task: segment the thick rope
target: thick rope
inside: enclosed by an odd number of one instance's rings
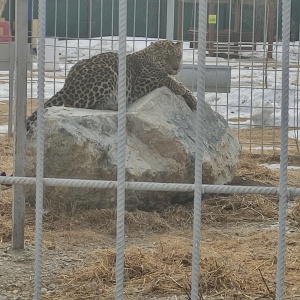
[[[278,187],[249,186],[218,185],[212,185],[202,184],[202,193],[241,194],[263,194],[274,195],[278,194]],[[44,186],[61,187],[88,188],[109,189],[113,189],[117,187],[117,181],[92,180],[72,179],[44,178]],[[141,182],[126,182],[126,189],[131,190],[156,191],[164,191],[191,192],[195,190],[195,184],[169,183]],[[34,185],[37,180],[33,177],[0,177],[0,184],[15,184]],[[288,196],[300,196],[300,188],[288,188]]]
[[[291,0],[283,0],[282,4],[283,8],[282,25],[283,29],[282,52],[282,96],[281,119],[281,144],[280,167],[279,199],[279,217],[278,240],[277,268],[276,285],[276,299],[280,300],[284,299],[284,283],[285,261],[285,249],[286,227],[287,210],[288,190],[288,132],[289,110],[289,55],[290,33]]]
[[[205,108],[204,106],[205,96],[205,68],[206,46],[207,8],[207,0],[199,0],[199,13],[198,36],[198,66],[197,89],[197,101],[196,124],[196,145],[195,168],[195,183],[194,206],[193,242],[192,261],[192,272],[191,295],[191,300],[197,300],[199,293],[199,275],[200,253],[201,213],[202,191],[202,164],[204,148],[203,141],[203,128],[205,128],[203,113]]]
[[[37,125],[37,150],[36,173],[36,206],[35,229],[35,269],[34,292],[34,299],[37,300],[41,299],[41,282],[42,260],[42,226],[43,206],[44,186],[43,182],[44,170],[44,98],[45,64],[45,39],[46,17],[46,0],[39,0],[39,8],[38,15],[39,21],[38,44],[38,102]]]
[[[127,0],[119,0],[119,61],[118,84],[118,151],[117,190],[117,226],[116,249],[116,299],[119,300],[123,299],[124,281],[124,258],[125,240],[124,234],[125,202],[125,194],[126,188],[125,177],[126,171],[125,167],[126,143],[126,46],[127,24]]]

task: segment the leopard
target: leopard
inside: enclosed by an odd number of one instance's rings
[[[90,58],[81,60],[74,65],[70,70],[64,84],[63,88],[45,103],[45,108],[53,106],[60,106],[101,110],[111,110],[116,111],[118,107],[117,94],[118,96],[118,53],[114,52],[106,52],[94,56]],[[176,95],[181,95],[192,110],[196,110],[196,101],[191,92],[181,83],[170,77],[179,73],[182,59],[182,42],[175,43],[168,40],[161,40],[156,42],[152,42],[149,46],[139,51],[127,54],[126,59],[126,99],[128,105],[157,88],[165,86],[171,90]],[[34,112],[27,120],[26,125],[28,131],[36,121],[38,112]]]
[[[104,52],[88,58],[80,60],[72,66],[65,80],[63,87],[51,98],[45,102],[44,107],[61,106],[88,109],[118,111],[118,75],[119,55],[115,52]],[[181,96],[192,111],[196,110],[197,102],[191,91],[186,88],[181,82],[177,81],[174,77],[180,70],[182,61],[183,45],[181,41],[175,42],[168,40],[159,40],[150,44],[150,45],[143,49],[126,55],[126,96],[127,106],[135,102],[135,101],[156,89],[165,86],[175,94]],[[26,120],[26,128],[28,133],[33,127],[37,119],[37,110]],[[0,174],[6,176],[5,171]]]

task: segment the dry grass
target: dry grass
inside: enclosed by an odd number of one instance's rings
[[[201,299],[202,295],[209,295],[213,299],[274,299],[276,262],[277,232],[269,224],[276,224],[278,215],[278,197],[265,195],[205,195],[202,206],[201,276],[199,294]],[[131,242],[126,248],[125,259],[125,299],[146,299],[150,296],[165,295],[185,295],[188,300],[190,296],[190,289],[193,211],[190,203],[185,206],[171,206],[161,213],[136,211],[125,213],[125,226],[127,234],[136,239],[136,243]],[[44,247],[55,247],[57,240],[62,239],[71,246],[80,244],[84,245],[95,241],[105,249],[90,252],[82,266],[70,272],[60,271],[53,277],[59,288],[43,294],[43,299],[113,299],[115,284],[115,253],[111,239],[115,239],[116,229],[116,210],[98,210],[76,211],[70,214],[55,210],[50,207],[43,217],[44,231]],[[243,152],[237,172],[234,184],[273,186],[277,186],[279,181],[279,172],[262,166],[263,162],[278,162],[278,154],[275,150],[269,155],[260,156]],[[300,225],[300,197],[296,197],[288,215],[288,225],[295,230],[287,234],[286,296],[299,295],[300,253],[299,235]],[[11,190],[0,191],[0,242],[9,242],[11,238]],[[12,152],[11,141],[4,136],[0,136],[0,149],[1,169],[9,173],[12,169]],[[26,206],[25,226],[25,236],[28,243],[34,243],[34,209]],[[291,187],[299,187],[299,171],[290,171],[288,180]],[[290,160],[291,165],[300,163],[292,149]]]
[[[9,106],[8,101],[0,101],[0,125],[7,125],[8,123]],[[36,110],[37,108],[37,99],[27,99],[27,116],[30,116],[32,112]]]
[[[241,222],[261,222],[272,219],[277,218],[277,204],[278,200],[277,196],[259,195],[240,195],[206,195],[203,202],[202,212],[204,223],[211,224]],[[161,214],[142,212],[126,213],[126,227],[129,232],[138,232],[150,230],[152,232],[166,232],[174,227],[188,228],[191,226],[193,217],[190,207],[181,207],[171,206]],[[81,212],[75,211],[73,215],[67,214],[50,207],[49,213],[44,216],[45,221],[45,228],[50,230],[59,228],[61,230],[70,230],[70,228],[82,228],[83,224],[88,228],[96,225],[103,229],[103,232],[115,233],[115,222],[116,214],[115,210],[96,210]],[[261,165],[263,161],[277,161],[279,157],[275,155],[263,157],[247,153],[241,155],[240,166],[235,175],[240,181],[232,183],[238,185],[254,185],[277,186],[279,181],[279,174],[277,170],[271,170]],[[11,219],[11,191],[1,191],[1,197],[0,206],[2,214],[0,220],[1,224],[0,235],[2,240],[7,241],[10,239]],[[5,170],[9,174],[12,169],[12,157],[11,140],[4,136],[0,136],[0,142],[1,148],[0,152],[1,166],[1,170]],[[289,173],[289,183],[291,187],[299,187],[299,171],[293,171]],[[34,224],[34,214],[33,209],[27,208],[26,224],[29,226]],[[293,211],[293,218],[298,219],[300,207],[297,204]],[[63,217],[64,221],[60,221]]]
[[[236,195],[228,197],[223,197],[217,196],[208,198],[203,200],[202,209],[202,214],[203,224],[214,226],[221,226],[227,224],[233,224],[247,222],[267,222],[276,219],[278,214],[278,208],[276,200],[267,196],[255,195]],[[185,230],[191,228],[193,220],[193,213],[190,207],[178,206],[171,206],[161,213],[137,211],[133,212],[126,212],[125,219],[126,234],[138,236],[141,234],[152,233],[164,233],[179,229]],[[50,211],[44,215],[44,231],[66,232],[78,230],[79,235],[74,238],[77,239],[82,234],[82,230],[90,230],[96,227],[99,233],[112,235],[116,235],[116,210],[112,209],[98,210],[77,211],[73,215],[69,215],[55,211]],[[0,206],[1,211],[0,222],[0,240],[7,243],[11,238],[11,200],[10,191],[2,191]],[[28,240],[33,241],[34,231],[34,209],[27,206],[26,211],[25,224],[26,228],[25,233]],[[293,216],[297,214],[295,209]]]
[[[296,227],[300,228],[300,197],[297,197],[293,200],[295,200],[295,204],[291,210],[288,216],[289,216],[289,223]]]
[[[11,216],[11,192],[9,191],[2,191],[0,190],[0,239],[0,243],[10,240],[11,236],[12,225]]]
[[[281,132],[280,128],[275,127],[273,128],[264,127],[260,128],[256,128],[246,129],[234,130],[240,142],[245,150],[251,149],[251,153],[262,153],[270,154],[274,153],[277,154],[280,147],[280,142]],[[296,139],[288,139],[289,147],[289,153],[293,154],[298,153],[299,155],[299,145]],[[295,129],[289,129],[292,131]]]
[[[271,186],[275,186],[278,184],[279,178],[279,172],[275,170],[272,170],[264,166],[262,166],[262,162],[266,159],[264,157],[263,161],[262,161],[255,156],[249,153],[242,153],[240,161],[240,165],[237,171],[236,170],[236,175],[241,177],[245,179],[250,179],[255,181],[255,185],[258,185],[256,181],[260,182],[263,185]]]
[[[11,191],[9,190],[4,191],[0,190],[0,241],[6,241],[11,235]],[[1,171],[12,171],[12,150],[11,143],[10,139],[5,136],[0,135],[0,163]]]
[[[249,232],[244,236],[228,236],[218,233],[202,242],[200,267],[201,269],[199,295],[222,296],[231,299],[273,299],[275,290],[276,247],[277,233],[273,229],[268,232]],[[184,236],[169,235],[150,238],[146,246],[131,246],[125,250],[125,299],[145,299],[147,295],[187,295],[187,300],[190,295],[190,286],[192,247],[192,238]],[[91,251],[83,266],[71,273],[61,272],[57,277],[57,282],[61,285],[61,290],[44,296],[45,299],[87,299],[86,297],[93,299],[113,299],[115,284],[115,267],[116,253],[113,249]],[[287,264],[286,268],[288,288],[287,296],[295,295],[299,290],[298,280],[300,247],[296,235],[288,235],[287,244]]]
[[[0,165],[1,171],[4,171],[11,172],[13,167],[13,156],[12,139],[7,137],[6,135],[1,135],[0,133]]]

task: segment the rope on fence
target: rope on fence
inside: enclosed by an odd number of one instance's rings
[[[123,300],[124,280],[124,261],[125,239],[124,223],[125,217],[125,201],[126,183],[125,179],[126,171],[125,167],[126,159],[126,47],[127,25],[127,0],[119,0],[119,57],[118,90],[118,158],[117,181],[117,226],[116,249],[116,300]]]
[[[35,266],[34,289],[34,300],[41,300],[41,283],[42,261],[42,226],[43,208],[44,186],[44,182],[43,178],[44,174],[44,143],[45,139],[44,134],[44,94],[45,72],[45,41],[46,19],[46,0],[39,0],[39,9],[38,13],[39,21],[38,44],[38,102],[37,125],[37,149],[36,172],[36,203],[35,226]]]
[[[231,194],[265,194],[274,195],[278,194],[278,187],[250,186],[220,185],[214,185],[202,184],[202,193]],[[43,178],[44,186],[61,187],[86,188],[112,189],[117,187],[117,181],[93,180],[73,179]],[[195,189],[195,184],[172,183],[140,182],[126,182],[126,189],[131,190],[156,191],[163,191],[168,192],[172,191],[183,192],[193,192]],[[36,182],[36,178],[32,177],[0,177],[0,183],[9,184],[14,184],[34,185]],[[300,196],[300,188],[288,188],[288,196]]]
[[[46,17],[46,4],[45,0],[39,0],[39,9],[38,13],[39,19],[38,46],[38,102],[37,125],[37,149],[36,172],[36,203],[35,226],[35,263],[34,292],[34,299],[37,300],[41,299],[41,283],[42,261],[42,224],[43,208],[44,186],[43,176],[44,174],[44,102],[45,62],[45,39]]]
[[[284,299],[284,283],[285,261],[285,249],[286,227],[287,210],[288,190],[288,137],[289,109],[289,55],[290,33],[291,0],[283,0],[282,5],[283,10],[282,21],[283,30],[282,51],[282,96],[281,119],[281,144],[280,167],[279,197],[279,217],[278,240],[277,268],[276,281],[276,299],[279,300]]]
[[[191,293],[191,299],[195,300],[198,299],[199,291],[199,275],[200,253],[201,216],[202,191],[202,164],[204,148],[203,141],[203,128],[205,128],[204,119],[202,115],[204,111],[205,91],[205,70],[206,48],[207,6],[207,0],[199,0],[198,42],[198,63],[197,86],[197,101],[196,124],[196,133],[195,168],[195,182],[194,205],[193,237],[192,264]]]

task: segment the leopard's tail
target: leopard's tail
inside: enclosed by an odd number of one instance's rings
[[[62,95],[63,95],[63,93],[60,89],[60,91],[56,93],[53,97],[46,101],[44,105],[45,108],[55,106],[63,106],[64,102]],[[31,116],[27,118],[26,122],[26,126],[28,132],[29,130],[36,121],[37,119],[37,111],[34,111]]]

